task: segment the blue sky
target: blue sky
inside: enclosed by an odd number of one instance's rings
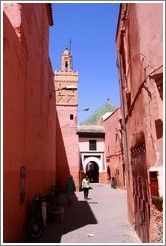
[[[115,40],[119,9],[119,3],[103,3],[100,2],[96,3],[52,3],[54,25],[50,29],[50,57],[52,64],[53,71],[61,69],[61,55],[65,48],[69,43],[71,38],[71,47],[73,58],[73,70],[78,71],[79,75],[78,96],[78,110],[81,110],[82,108],[89,107],[90,111],[78,111],[78,123],[80,123],[87,118],[106,103],[107,94],[110,98],[110,103],[116,106],[120,106],[118,72],[116,65],[116,47]]]

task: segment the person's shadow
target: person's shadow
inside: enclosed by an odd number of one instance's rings
[[[77,197],[74,195],[72,203],[68,203],[67,199],[66,198],[66,194],[61,194],[61,198],[60,200],[62,205],[64,209],[64,219],[61,221],[55,220],[52,222],[48,222],[43,234],[40,238],[31,240],[28,240],[28,242],[33,243],[60,243],[62,235],[74,230],[75,230],[89,224],[96,224],[97,222],[96,218],[95,218],[87,201],[78,201]]]

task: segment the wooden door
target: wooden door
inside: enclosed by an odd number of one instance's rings
[[[135,229],[142,242],[147,243],[149,242],[149,232],[150,212],[150,205],[149,192],[148,179],[147,170],[146,153],[145,144],[143,143],[138,145],[131,149],[131,162],[132,166],[133,184],[134,209],[135,215]]]

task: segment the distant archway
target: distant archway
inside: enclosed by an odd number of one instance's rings
[[[98,183],[99,181],[99,167],[97,163],[95,162],[90,162],[86,167],[86,173],[88,176],[90,180],[90,183]]]
[[[87,157],[83,163],[83,167],[84,173],[86,173],[87,165],[90,165],[90,163],[96,163],[98,166],[98,170],[100,174],[102,171],[102,162],[100,158],[96,157],[88,157],[88,159]]]

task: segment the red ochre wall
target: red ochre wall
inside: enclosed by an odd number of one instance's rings
[[[107,119],[103,121],[103,123],[105,131],[105,150],[106,162],[107,170],[110,169],[110,174],[111,178],[114,176],[117,180],[117,184],[119,188],[124,188],[124,176],[122,164],[125,164],[123,154],[122,139],[121,126],[120,122],[121,118],[121,109],[117,108]],[[108,182],[111,182],[111,179],[109,180],[108,178]]]
[[[56,110],[57,108],[57,146],[56,144],[57,148],[56,150],[57,154],[57,181],[61,184],[62,188],[65,188],[65,186],[68,176],[71,175],[73,176],[77,190],[79,189],[79,162],[78,141],[78,135],[76,134],[77,126],[77,106],[65,105],[67,106],[57,105]],[[70,119],[70,115],[73,115],[73,119]]]
[[[157,136],[157,128],[155,124],[156,121],[163,122],[163,102],[162,95],[159,94],[159,88],[157,88],[157,77],[159,77],[162,83],[161,75],[163,68],[163,3],[143,3],[137,4],[133,3],[129,4],[128,15],[128,24],[125,29],[126,34],[123,37],[123,44],[122,41],[123,20],[122,15],[119,20],[116,43],[118,49],[122,49],[120,53],[124,60],[120,70],[126,64],[126,73],[128,73],[127,79],[123,77],[122,80],[122,88],[126,88],[126,93],[124,89],[123,90],[123,95],[126,120],[126,125],[128,144],[129,166],[129,170],[127,179],[128,211],[129,220],[133,226],[135,222],[133,192],[133,178],[131,162],[131,156],[130,149],[135,146],[144,141],[146,150],[146,161],[148,178],[147,181],[150,187],[149,172],[156,169],[159,173],[158,178],[160,186],[160,196],[164,195],[163,194],[162,182],[163,178],[163,149],[162,144],[163,140],[163,136]],[[130,113],[129,112],[127,104],[128,97],[126,94],[127,91],[131,92]],[[153,227],[153,233],[149,231],[151,243],[152,237],[157,237]],[[150,228],[152,225],[152,217],[150,214]],[[123,75],[125,71],[121,71]],[[150,196],[148,200],[152,200]]]
[[[56,152],[55,151],[55,134],[56,132],[54,104],[49,99],[49,91],[54,88],[52,70],[48,54],[48,37],[49,25],[47,4],[34,4],[29,3],[21,4],[6,3],[2,5],[4,10],[3,19],[3,34],[4,48],[3,71],[4,75],[3,88],[3,242],[8,243],[20,242],[24,238],[28,207],[35,193],[40,191],[47,192],[55,181],[56,170],[55,165]],[[26,176],[24,180],[25,194],[24,201],[20,204],[19,196],[20,194],[20,168],[24,166]]]

